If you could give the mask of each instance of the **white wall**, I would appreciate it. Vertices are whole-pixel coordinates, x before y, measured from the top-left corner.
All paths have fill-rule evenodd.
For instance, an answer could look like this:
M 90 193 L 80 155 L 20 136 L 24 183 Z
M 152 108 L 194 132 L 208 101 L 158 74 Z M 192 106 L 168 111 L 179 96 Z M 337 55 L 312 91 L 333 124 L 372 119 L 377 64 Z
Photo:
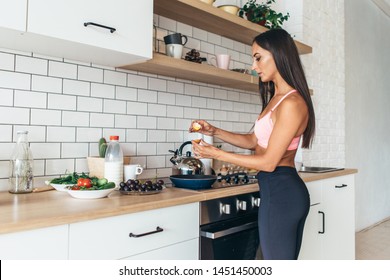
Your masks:
M 390 73 L 389 69 L 390 63 L 390 18 L 383 13 L 372 1 L 364 0 L 345 0 L 345 6 L 346 16 L 345 20 L 346 32 L 345 40 L 346 48 L 346 164 L 358 168 L 359 172 L 356 177 L 356 229 L 362 229 L 390 216 L 390 118 Z

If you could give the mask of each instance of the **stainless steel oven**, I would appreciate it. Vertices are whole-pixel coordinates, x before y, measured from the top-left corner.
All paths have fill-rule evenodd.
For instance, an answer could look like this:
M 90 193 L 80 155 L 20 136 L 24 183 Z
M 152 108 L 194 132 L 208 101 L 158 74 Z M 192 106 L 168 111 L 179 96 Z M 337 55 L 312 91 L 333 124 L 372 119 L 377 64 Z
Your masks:
M 258 210 L 260 203 L 259 192 L 250 193 L 215 199 L 201 202 L 200 225 L 200 259 L 204 260 L 208 259 L 223 260 L 235 260 L 239 259 L 246 260 L 256 258 L 259 243 L 258 226 Z

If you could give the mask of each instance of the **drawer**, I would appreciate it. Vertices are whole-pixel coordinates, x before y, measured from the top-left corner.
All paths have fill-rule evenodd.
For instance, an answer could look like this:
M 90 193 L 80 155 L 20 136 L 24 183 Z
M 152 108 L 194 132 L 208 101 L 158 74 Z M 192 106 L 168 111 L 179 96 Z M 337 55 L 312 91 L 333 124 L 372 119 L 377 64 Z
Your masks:
M 175 244 L 165 247 L 161 248 L 151 251 L 139 254 L 125 258 L 127 260 L 199 260 L 199 238 L 191 240 Z
M 5 259 L 12 260 L 66 260 L 68 257 L 68 225 L 63 225 L 61 226 L 56 226 L 31 230 L 0 235 L 0 259 L 5 260 Z
M 152 210 L 131 214 L 117 216 L 106 218 L 71 224 L 69 228 L 69 259 L 119 259 L 164 247 L 191 239 L 198 238 L 199 230 L 199 204 L 196 203 L 182 205 Z M 129 237 L 130 233 L 138 235 L 155 231 L 158 226 L 164 230 L 162 231 L 146 235 L 139 237 Z

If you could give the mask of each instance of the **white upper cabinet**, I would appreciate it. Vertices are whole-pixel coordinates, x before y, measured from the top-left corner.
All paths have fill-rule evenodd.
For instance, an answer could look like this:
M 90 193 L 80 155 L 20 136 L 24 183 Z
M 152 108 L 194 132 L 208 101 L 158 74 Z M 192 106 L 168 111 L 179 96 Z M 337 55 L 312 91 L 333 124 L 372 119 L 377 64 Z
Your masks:
M 117 67 L 129 64 L 142 62 L 152 58 L 153 16 L 153 0 L 134 1 L 124 0 L 109 1 L 105 0 L 28 0 L 28 8 L 26 14 L 26 5 L 23 10 L 12 1 L 2 1 L 0 8 L 7 5 L 2 3 L 11 2 L 13 14 L 24 15 L 24 19 L 27 23 L 27 31 L 22 36 L 19 31 L 8 37 L 10 42 L 0 40 L 0 47 L 8 48 L 79 61 Z M 0 20 L 0 27 L 7 25 Z
M 27 0 L 0 0 L 0 27 L 17 30 L 24 32 L 26 29 L 27 4 Z

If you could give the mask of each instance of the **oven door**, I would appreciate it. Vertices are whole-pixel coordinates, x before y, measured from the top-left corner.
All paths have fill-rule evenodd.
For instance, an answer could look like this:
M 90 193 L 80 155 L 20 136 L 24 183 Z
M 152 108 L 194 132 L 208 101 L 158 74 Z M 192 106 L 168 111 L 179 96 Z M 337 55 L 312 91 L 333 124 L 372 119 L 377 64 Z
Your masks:
M 201 226 L 200 231 L 200 258 L 203 260 L 209 259 L 220 260 L 246 260 L 255 259 L 259 243 L 258 225 L 257 218 L 257 213 L 244 216 L 219 222 L 209 224 Z

